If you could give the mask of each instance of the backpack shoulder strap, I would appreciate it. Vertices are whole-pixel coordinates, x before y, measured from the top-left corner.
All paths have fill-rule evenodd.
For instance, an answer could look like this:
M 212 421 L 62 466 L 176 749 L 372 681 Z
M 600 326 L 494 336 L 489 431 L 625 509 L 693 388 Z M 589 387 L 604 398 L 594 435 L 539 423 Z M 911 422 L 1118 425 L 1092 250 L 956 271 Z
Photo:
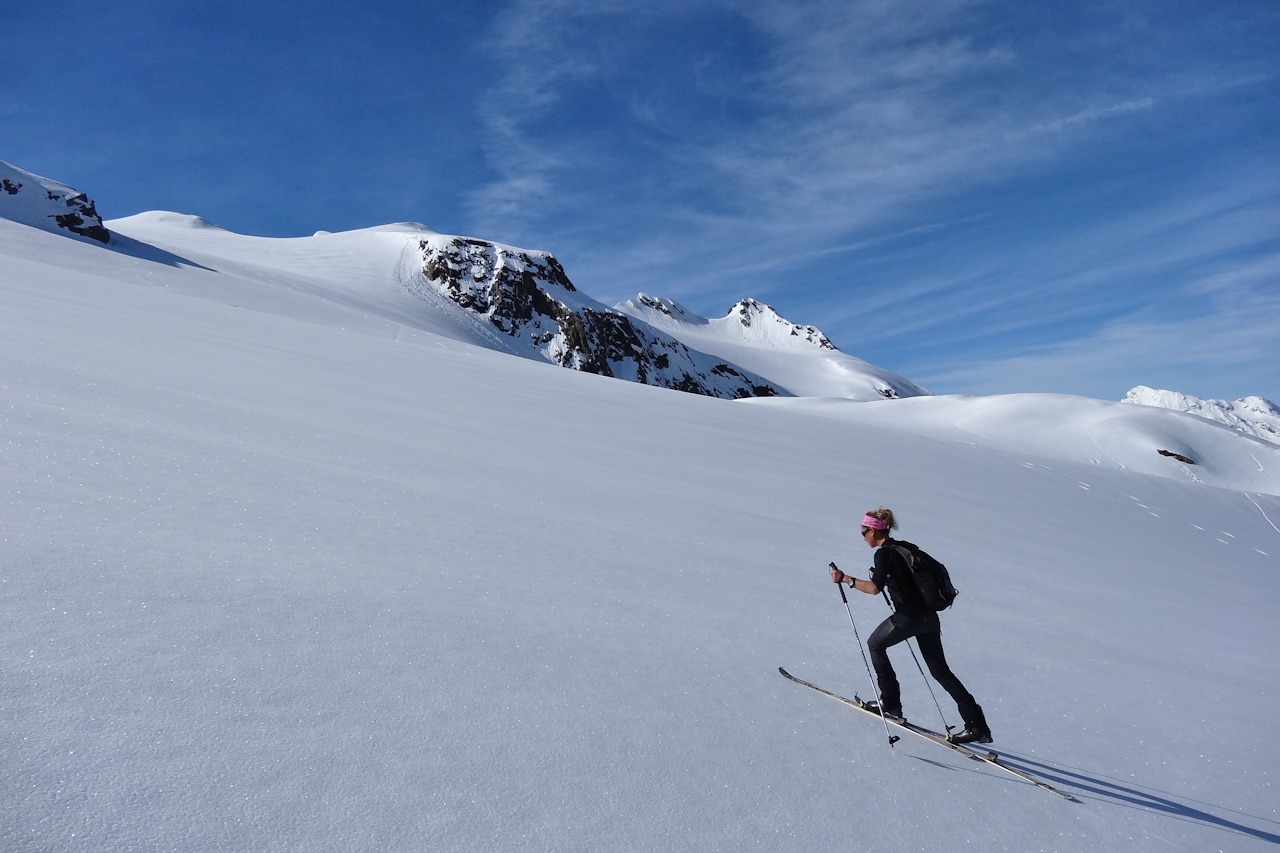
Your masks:
M 903 558 L 908 568 L 914 570 L 915 564 L 917 558 L 915 546 L 908 542 L 893 540 L 890 544 Z

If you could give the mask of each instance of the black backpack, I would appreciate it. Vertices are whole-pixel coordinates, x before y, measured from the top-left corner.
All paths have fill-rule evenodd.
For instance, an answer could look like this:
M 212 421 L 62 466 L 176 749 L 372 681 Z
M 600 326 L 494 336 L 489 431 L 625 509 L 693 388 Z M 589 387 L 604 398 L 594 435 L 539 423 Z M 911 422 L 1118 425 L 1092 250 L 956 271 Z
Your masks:
M 916 588 L 924 605 L 933 611 L 941 611 L 951 606 L 958 594 L 952 583 L 945 565 L 912 543 L 896 540 L 893 545 L 902 556 L 908 567 Z

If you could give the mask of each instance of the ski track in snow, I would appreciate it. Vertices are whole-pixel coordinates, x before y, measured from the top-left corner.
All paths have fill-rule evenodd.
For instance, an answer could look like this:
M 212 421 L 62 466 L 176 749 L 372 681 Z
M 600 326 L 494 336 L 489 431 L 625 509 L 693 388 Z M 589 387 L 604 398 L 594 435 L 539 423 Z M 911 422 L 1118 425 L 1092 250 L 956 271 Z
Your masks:
M 1258 502 L 1255 498 L 1246 492 L 1243 492 L 1244 496 L 1257 510 L 1262 517 L 1276 532 L 1280 533 L 1280 528 L 1276 524 L 1267 514 L 1264 508 Z

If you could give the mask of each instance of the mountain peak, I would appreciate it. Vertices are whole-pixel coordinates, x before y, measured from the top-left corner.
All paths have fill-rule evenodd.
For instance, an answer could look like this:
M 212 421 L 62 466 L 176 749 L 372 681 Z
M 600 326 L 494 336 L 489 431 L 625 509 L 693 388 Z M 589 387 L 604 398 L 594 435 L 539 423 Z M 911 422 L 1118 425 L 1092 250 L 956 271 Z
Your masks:
M 674 330 L 680 327 L 714 327 L 722 336 L 754 346 L 770 348 L 816 348 L 832 351 L 839 351 L 820 330 L 810 325 L 801 326 L 784 318 L 772 307 L 753 298 L 746 298 L 734 304 L 723 318 L 713 320 L 697 315 L 674 300 L 641 293 L 638 296 L 617 305 L 618 309 L 660 326 Z
M 842 352 L 816 327 L 799 325 L 786 320 L 773 307 L 749 297 L 734 304 L 723 318 L 709 320 L 690 311 L 675 301 L 642 293 L 614 307 L 663 331 L 701 351 L 719 356 L 730 363 L 768 378 L 772 383 L 797 396 L 837 397 L 864 401 L 929 395 L 927 390 L 893 373 Z
M 836 347 L 820 330 L 811 325 L 798 325 L 784 318 L 773 308 L 752 298 L 746 298 L 735 304 L 724 319 L 738 322 L 740 336 L 752 343 L 777 346 L 815 346 L 821 349 L 836 351 Z
M 655 312 L 672 320 L 695 325 L 704 325 L 709 321 L 690 311 L 673 299 L 656 297 L 641 292 L 637 297 L 618 306 L 620 310 L 627 306 L 651 315 Z
M 0 161 L 0 216 L 33 227 L 54 233 L 71 234 L 104 243 L 110 242 L 110 234 L 96 210 L 94 202 L 81 192 L 58 182 L 23 170 L 4 161 Z

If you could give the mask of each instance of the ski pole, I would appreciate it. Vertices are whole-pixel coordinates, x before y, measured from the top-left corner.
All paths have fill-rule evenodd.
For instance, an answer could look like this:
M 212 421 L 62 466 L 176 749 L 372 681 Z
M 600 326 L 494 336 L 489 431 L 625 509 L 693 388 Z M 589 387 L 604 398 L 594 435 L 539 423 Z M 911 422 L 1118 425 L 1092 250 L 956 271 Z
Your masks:
M 843 602 L 845 606 L 855 635 L 855 639 L 863 659 L 865 668 L 874 694 L 879 695 L 867 656 L 860 639 L 860 636 L 845 593 L 843 584 L 837 584 Z M 891 747 L 898 741 L 899 737 L 890 733 L 887 721 L 882 707 L 877 703 L 888 740 Z M 835 563 L 831 561 L 830 568 L 839 571 Z
M 952 731 L 953 727 L 946 723 L 945 715 L 935 694 L 930 681 L 926 675 L 909 637 L 906 644 L 913 658 L 938 712 L 944 729 L 948 734 Z M 881 593 L 890 608 L 891 612 L 896 613 L 896 608 L 883 589 Z

